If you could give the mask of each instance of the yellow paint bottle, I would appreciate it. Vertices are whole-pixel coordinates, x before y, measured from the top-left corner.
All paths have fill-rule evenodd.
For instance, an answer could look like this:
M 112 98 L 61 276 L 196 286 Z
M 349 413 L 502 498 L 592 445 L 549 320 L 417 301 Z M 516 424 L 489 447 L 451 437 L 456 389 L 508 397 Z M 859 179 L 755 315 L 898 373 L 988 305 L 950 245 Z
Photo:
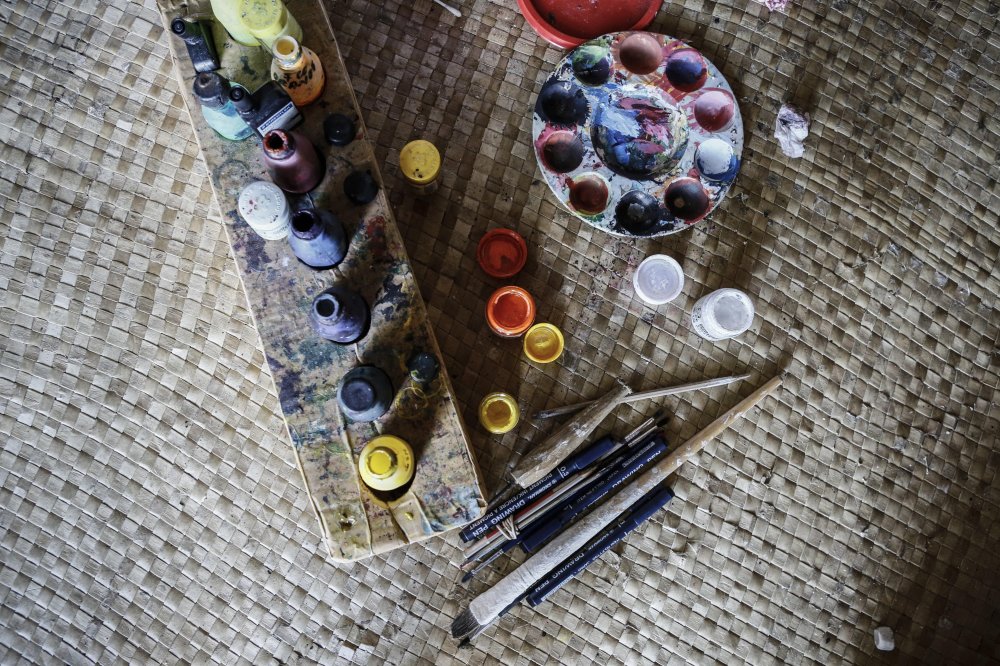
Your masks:
M 564 338 L 560 330 L 552 324 L 546 323 L 537 323 L 526 332 L 523 343 L 523 348 L 526 356 L 535 363 L 544 364 L 557 360 L 564 350 Z
M 241 19 L 241 0 L 211 0 L 211 9 L 215 18 L 225 29 L 234 40 L 241 44 L 248 46 L 259 46 L 259 42 L 249 30 L 243 26 Z
M 438 179 L 441 167 L 441 157 L 439 151 L 431 142 L 424 140 L 414 140 L 404 146 L 400 154 L 400 168 L 404 177 L 417 194 L 423 195 L 430 194 L 437 190 L 439 183 Z
M 517 425 L 519 418 L 519 409 L 517 403 L 513 397 L 506 393 L 496 392 L 488 395 L 481 402 L 479 409 L 479 417 L 481 425 L 489 432 L 495 434 L 502 434 L 510 431 Z
M 296 41 L 302 43 L 302 29 L 294 17 L 280 0 L 240 0 L 240 19 L 244 28 L 257 39 L 259 43 L 271 49 L 278 38 L 288 35 L 294 37 Z
M 290 34 L 276 39 L 272 49 L 274 59 L 271 66 L 271 76 L 285 91 L 297 107 L 308 105 L 320 97 L 325 83 L 325 74 L 321 63 L 315 52 L 303 46 Z
M 405 441 L 392 435 L 381 435 L 369 441 L 362 450 L 359 459 L 359 472 L 364 483 L 374 490 L 389 491 L 397 489 L 407 484 L 413 477 L 415 470 L 413 450 Z

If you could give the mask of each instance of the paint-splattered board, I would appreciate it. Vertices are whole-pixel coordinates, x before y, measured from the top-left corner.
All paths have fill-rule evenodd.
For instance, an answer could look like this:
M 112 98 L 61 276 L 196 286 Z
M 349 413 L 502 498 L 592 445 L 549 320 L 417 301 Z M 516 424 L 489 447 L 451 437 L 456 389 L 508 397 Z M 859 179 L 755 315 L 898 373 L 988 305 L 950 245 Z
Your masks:
M 738 173 L 743 144 L 743 129 L 739 106 L 729 84 L 714 64 L 685 42 L 660 34 L 630 31 L 608 34 L 587 42 L 565 56 L 540 90 L 533 115 L 534 145 L 541 172 L 559 201 L 573 214 L 599 229 L 621 236 L 657 236 L 679 232 L 705 217 L 723 200 Z
M 264 241 L 243 222 L 236 210 L 239 191 L 253 180 L 268 180 L 260 155 L 260 138 L 255 134 L 243 142 L 225 141 L 206 125 L 191 89 L 194 75 L 184 44 L 166 32 L 184 99 L 188 108 L 277 389 L 296 459 L 333 558 L 343 561 L 356 560 L 438 534 L 476 519 L 485 505 L 481 483 L 445 368 L 427 391 L 420 392 L 409 377 L 405 364 L 412 352 L 427 351 L 441 359 L 401 238 L 383 192 L 369 205 L 353 206 L 343 193 L 343 181 L 353 170 L 368 170 L 381 182 L 350 82 L 323 8 L 313 0 L 286 3 L 304 29 L 304 44 L 319 54 L 328 80 L 322 98 L 302 110 L 305 120 L 299 127 L 327 157 L 327 173 L 321 185 L 309 195 L 316 207 L 332 210 L 344 224 L 351 242 L 347 257 L 336 269 L 316 272 L 297 261 L 286 241 Z M 378 498 L 361 483 L 355 463 L 362 446 L 377 433 L 395 434 L 410 443 L 417 459 L 414 483 L 401 498 Z M 341 346 L 317 337 L 307 317 L 314 296 L 336 281 L 360 291 L 372 308 L 371 332 L 355 345 Z M 390 376 L 398 396 L 391 409 L 375 423 L 349 424 L 336 408 L 336 389 L 343 374 L 362 363 L 379 366 Z M 268 50 L 239 46 L 216 23 L 214 33 L 224 76 L 253 90 L 268 79 L 271 59 Z M 355 119 L 359 136 L 349 146 L 325 148 L 322 120 L 333 111 Z M 210 18 L 209 4 L 176 0 L 157 0 L 166 26 L 175 15 Z M 290 197 L 293 208 L 302 202 Z

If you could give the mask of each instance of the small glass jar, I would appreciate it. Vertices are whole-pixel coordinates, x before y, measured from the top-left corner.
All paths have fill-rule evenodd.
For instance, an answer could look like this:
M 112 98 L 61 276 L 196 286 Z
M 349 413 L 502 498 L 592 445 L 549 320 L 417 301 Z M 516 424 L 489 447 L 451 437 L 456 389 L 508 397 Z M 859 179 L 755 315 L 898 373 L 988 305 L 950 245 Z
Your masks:
M 322 64 L 315 52 L 303 46 L 291 35 L 286 35 L 275 40 L 272 50 L 273 58 L 271 69 L 271 76 L 285 91 L 297 107 L 303 107 L 317 100 L 322 94 L 325 83 L 325 76 Z
M 404 177 L 417 195 L 430 195 L 438 189 L 441 166 L 441 157 L 439 151 L 431 142 L 424 140 L 415 140 L 405 145 L 400 154 L 400 167 Z
M 523 347 L 525 355 L 532 361 L 539 364 L 546 364 L 556 361 L 561 355 L 564 349 L 564 338 L 562 333 L 555 325 L 548 323 L 539 323 L 534 325 L 525 333 Z
M 520 337 L 531 327 L 534 322 L 536 308 L 534 300 L 526 290 L 515 286 L 505 286 L 495 291 L 488 299 L 486 313 L 487 322 L 493 332 L 501 337 L 510 338 Z
M 493 434 L 505 434 L 517 426 L 520 413 L 516 400 L 509 394 L 501 392 L 495 392 L 488 395 L 481 401 L 479 409 L 479 417 L 481 425 L 489 432 Z
M 710 293 L 695 303 L 691 313 L 692 325 L 697 334 L 706 340 L 717 341 L 732 338 L 748 330 L 752 324 L 755 313 L 754 305 L 746 293 L 735 289 L 725 288 Z

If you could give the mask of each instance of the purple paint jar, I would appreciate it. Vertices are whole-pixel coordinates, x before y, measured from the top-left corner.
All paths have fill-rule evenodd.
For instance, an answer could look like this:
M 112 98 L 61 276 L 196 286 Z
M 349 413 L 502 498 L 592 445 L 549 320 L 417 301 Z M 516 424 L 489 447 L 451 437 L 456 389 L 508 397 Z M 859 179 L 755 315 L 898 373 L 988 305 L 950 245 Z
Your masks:
M 314 300 L 310 314 L 312 324 L 317 333 L 323 338 L 342 344 L 351 344 L 358 341 L 366 335 L 370 326 L 370 310 L 362 296 L 354 291 L 342 286 L 334 286 L 320 293 Z
M 317 269 L 331 268 L 339 264 L 345 257 L 348 249 L 348 241 L 343 226 L 331 211 L 306 209 L 295 212 L 292 216 L 290 233 L 288 237 L 290 247 L 297 258 L 308 266 Z
M 319 185 L 324 175 L 324 165 L 320 160 L 311 142 L 301 132 L 277 129 L 269 132 L 263 138 L 263 156 L 265 167 L 276 185 L 287 192 L 299 194 L 307 193 Z

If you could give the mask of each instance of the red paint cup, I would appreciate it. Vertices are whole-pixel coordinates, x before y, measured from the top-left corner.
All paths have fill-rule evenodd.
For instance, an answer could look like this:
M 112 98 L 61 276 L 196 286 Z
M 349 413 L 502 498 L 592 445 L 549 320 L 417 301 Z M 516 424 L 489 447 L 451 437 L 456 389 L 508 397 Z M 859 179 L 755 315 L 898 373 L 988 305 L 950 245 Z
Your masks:
M 477 248 L 477 259 L 480 266 L 488 275 L 498 278 L 507 278 L 516 274 L 524 267 L 527 257 L 527 246 L 524 238 L 515 231 L 507 229 L 495 229 L 486 233 L 481 239 Z
M 510 338 L 519 337 L 533 324 L 535 316 L 535 302 L 529 293 L 520 287 L 512 286 L 505 286 L 495 291 L 490 297 L 487 303 L 486 314 L 487 321 L 493 332 L 502 337 Z

